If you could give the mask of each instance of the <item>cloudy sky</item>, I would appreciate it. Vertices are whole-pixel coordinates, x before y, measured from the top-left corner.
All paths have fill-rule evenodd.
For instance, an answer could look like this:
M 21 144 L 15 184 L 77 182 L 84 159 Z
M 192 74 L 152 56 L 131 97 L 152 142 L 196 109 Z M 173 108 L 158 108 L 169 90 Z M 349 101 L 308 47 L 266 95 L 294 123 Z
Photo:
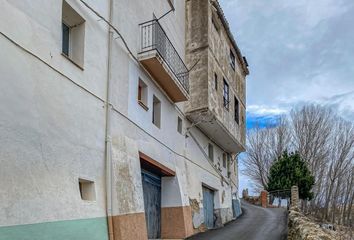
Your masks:
M 354 119 L 354 0 L 348 0 L 219 0 L 222 6 L 242 53 L 247 57 L 250 67 L 251 74 L 248 78 L 247 104 L 250 117 L 279 114 L 285 112 L 295 105 L 309 102 L 336 105 L 345 117 Z
M 332 106 L 340 111 L 341 116 L 354 121 L 354 0 L 219 0 L 223 8 L 231 29 L 242 52 L 247 57 L 250 67 L 250 74 L 247 80 L 247 93 L 248 127 L 252 127 L 252 123 L 261 119 L 267 119 L 286 112 L 292 107 L 309 102 Z M 243 184 L 249 181 L 246 179 L 242 179 Z

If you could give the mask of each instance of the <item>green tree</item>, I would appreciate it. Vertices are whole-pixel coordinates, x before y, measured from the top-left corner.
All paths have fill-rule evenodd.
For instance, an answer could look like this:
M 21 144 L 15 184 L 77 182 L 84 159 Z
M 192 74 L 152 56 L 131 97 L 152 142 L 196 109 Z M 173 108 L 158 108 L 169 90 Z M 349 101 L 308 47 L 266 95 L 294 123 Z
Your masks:
M 307 166 L 305 161 L 302 160 L 298 152 L 292 153 L 284 152 L 281 156 L 276 159 L 270 169 L 270 172 L 268 178 L 267 191 L 282 190 L 291 189 L 292 186 L 296 185 L 299 189 L 299 197 L 304 200 L 310 200 L 313 198 L 313 194 L 311 190 L 314 184 L 314 177 L 311 173 Z

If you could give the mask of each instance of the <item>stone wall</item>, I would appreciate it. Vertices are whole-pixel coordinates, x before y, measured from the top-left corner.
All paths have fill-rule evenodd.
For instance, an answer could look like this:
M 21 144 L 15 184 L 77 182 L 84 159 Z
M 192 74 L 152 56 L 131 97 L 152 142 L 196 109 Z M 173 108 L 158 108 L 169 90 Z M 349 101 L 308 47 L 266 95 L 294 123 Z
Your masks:
M 323 229 L 317 224 L 312 221 L 301 213 L 295 208 L 292 208 L 289 212 L 289 221 L 288 223 L 289 227 L 288 240 L 333 240 L 342 239 L 337 236 L 335 232 Z
M 352 239 L 344 237 L 338 232 L 331 231 L 320 227 L 320 225 L 315 223 L 313 220 L 305 216 L 300 212 L 299 207 L 299 190 L 297 186 L 293 186 L 291 189 L 291 207 L 289 212 L 288 223 L 289 228 L 288 235 L 288 240 L 337 240 L 342 239 L 340 240 Z

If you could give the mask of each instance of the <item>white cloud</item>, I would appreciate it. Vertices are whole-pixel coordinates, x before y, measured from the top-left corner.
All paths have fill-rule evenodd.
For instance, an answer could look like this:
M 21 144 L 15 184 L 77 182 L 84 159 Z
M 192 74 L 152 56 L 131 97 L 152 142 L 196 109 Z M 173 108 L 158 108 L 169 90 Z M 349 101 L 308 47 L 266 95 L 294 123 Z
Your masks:
M 250 113 L 254 115 L 262 116 L 273 115 L 279 115 L 287 113 L 289 111 L 286 109 L 284 109 L 276 107 L 272 107 L 264 105 L 250 105 L 248 106 L 247 107 L 247 111 Z
M 332 107 L 344 118 L 354 121 L 354 33 L 353 29 L 354 17 L 354 0 L 299 0 L 295 1 L 287 0 L 220 0 L 220 1 L 240 49 L 247 58 L 250 66 L 250 74 L 247 79 L 247 100 L 248 124 L 251 125 L 258 121 L 268 121 L 277 116 L 288 112 L 292 107 L 308 103 L 315 103 Z M 240 174 L 240 191 L 244 188 L 254 189 L 254 185 L 247 176 Z M 242 160 L 239 166 L 242 170 Z
M 354 90 L 354 32 L 351 27 L 354 20 L 354 0 L 301 0 L 295 1 L 273 0 L 220 0 L 231 27 L 242 53 L 246 56 L 250 65 L 250 74 L 247 79 L 247 100 L 249 113 L 259 115 L 275 115 L 282 114 L 298 104 L 315 103 L 334 106 L 344 117 L 354 119 L 354 100 L 352 94 L 344 94 Z M 340 101 L 337 96 L 341 96 Z
M 337 110 L 342 117 L 350 121 L 354 121 L 354 91 L 353 91 L 338 95 L 323 99 L 317 102 L 324 104 L 325 105 L 331 106 L 336 110 Z

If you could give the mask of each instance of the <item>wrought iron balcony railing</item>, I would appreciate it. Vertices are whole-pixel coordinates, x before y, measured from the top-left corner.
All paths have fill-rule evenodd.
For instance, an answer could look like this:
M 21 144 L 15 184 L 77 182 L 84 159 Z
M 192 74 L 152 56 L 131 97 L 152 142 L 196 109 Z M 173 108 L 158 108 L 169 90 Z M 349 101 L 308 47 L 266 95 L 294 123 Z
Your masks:
M 187 68 L 162 27 L 156 19 L 140 24 L 141 32 L 141 53 L 143 53 L 151 51 L 156 50 L 161 57 L 167 65 L 187 93 L 189 93 L 189 73 Z

